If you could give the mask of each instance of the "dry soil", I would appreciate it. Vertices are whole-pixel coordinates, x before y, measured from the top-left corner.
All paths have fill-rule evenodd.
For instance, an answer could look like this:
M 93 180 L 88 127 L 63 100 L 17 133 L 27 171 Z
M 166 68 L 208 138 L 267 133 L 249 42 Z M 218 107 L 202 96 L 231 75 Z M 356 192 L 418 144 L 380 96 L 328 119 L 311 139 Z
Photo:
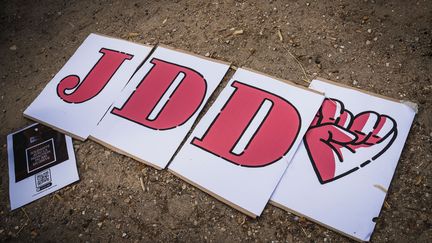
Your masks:
M 196 53 L 231 62 L 236 66 L 244 66 L 306 86 L 305 80 L 318 76 L 394 98 L 413 101 L 420 106 L 401 158 L 390 190 L 372 238 L 373 242 L 432 242 L 431 196 L 432 86 L 432 0 L 401 1 L 316 1 L 312 0 L 284 1 L 190 1 L 82 1 L 78 0 L 50 1 L 1 1 L 0 64 L 0 138 L 0 241 L 109 241 L 170 241 L 191 242 L 202 241 L 225 242 L 243 241 L 306 242 L 338 242 L 350 240 L 321 226 L 272 206 L 267 206 L 260 219 L 251 219 L 180 180 L 166 171 L 158 171 L 89 141 L 74 143 L 81 180 L 75 184 L 13 212 L 9 207 L 6 142 L 6 134 L 32 123 L 21 116 L 23 111 L 64 64 L 89 33 L 96 32 L 141 43 L 155 44 L 161 43 Z M 140 185 L 140 177 L 144 180 L 145 192 Z

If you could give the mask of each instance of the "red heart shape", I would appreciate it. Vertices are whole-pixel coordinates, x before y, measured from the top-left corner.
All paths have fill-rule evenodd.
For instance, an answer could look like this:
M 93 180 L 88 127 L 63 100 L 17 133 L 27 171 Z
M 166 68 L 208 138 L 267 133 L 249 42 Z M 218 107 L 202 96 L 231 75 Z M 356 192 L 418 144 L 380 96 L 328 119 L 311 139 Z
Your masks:
M 353 116 L 350 111 L 345 109 L 344 105 L 341 101 L 334 99 L 325 99 L 321 107 L 306 134 L 304 140 L 305 146 L 320 183 L 324 184 L 341 178 L 363 167 L 383 154 L 392 144 L 397 136 L 397 128 L 396 121 L 392 118 L 386 115 L 382 115 L 372 111 L 366 111 Z M 372 152 L 367 159 L 357 158 L 359 161 L 351 161 L 353 166 L 342 166 L 342 163 L 348 163 L 344 159 L 344 153 L 356 154 L 361 149 L 366 150 L 384 142 L 388 143 L 381 150 Z

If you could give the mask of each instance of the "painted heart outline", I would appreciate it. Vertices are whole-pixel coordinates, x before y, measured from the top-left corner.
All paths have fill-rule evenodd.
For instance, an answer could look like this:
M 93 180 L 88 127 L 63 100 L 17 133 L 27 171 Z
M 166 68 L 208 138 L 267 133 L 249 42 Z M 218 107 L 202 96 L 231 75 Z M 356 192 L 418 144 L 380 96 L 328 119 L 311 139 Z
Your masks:
M 397 124 L 395 120 L 389 116 L 378 113 L 374 111 L 364 111 L 354 116 L 349 110 L 345 109 L 344 103 L 336 99 L 332 99 L 326 98 L 314 119 L 304 138 L 305 147 L 319 181 L 323 184 L 339 179 L 365 166 L 379 157 L 388 150 L 393 143 L 397 136 Z

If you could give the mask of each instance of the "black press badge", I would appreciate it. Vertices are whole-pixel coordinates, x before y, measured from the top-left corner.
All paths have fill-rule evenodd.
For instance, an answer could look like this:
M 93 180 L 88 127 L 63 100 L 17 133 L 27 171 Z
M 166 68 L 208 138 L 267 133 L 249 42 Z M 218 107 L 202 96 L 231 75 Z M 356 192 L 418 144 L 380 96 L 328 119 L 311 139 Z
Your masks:
M 15 161 L 15 182 L 18 182 L 28 177 L 36 174 L 48 168 L 64 161 L 68 160 L 68 155 L 65 138 L 65 135 L 58 132 L 50 128 L 40 124 L 35 124 L 37 125 L 28 128 L 20 132 L 13 135 L 13 149 Z

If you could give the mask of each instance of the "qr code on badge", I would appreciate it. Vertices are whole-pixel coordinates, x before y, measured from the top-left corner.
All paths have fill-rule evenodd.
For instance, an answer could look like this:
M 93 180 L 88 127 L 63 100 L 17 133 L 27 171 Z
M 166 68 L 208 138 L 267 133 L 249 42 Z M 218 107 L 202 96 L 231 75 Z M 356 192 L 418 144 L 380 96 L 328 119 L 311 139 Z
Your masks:
M 44 171 L 43 171 L 35 175 L 35 179 L 36 187 L 37 191 L 39 191 L 49 187 L 52 185 L 51 180 L 51 174 L 49 169 Z

